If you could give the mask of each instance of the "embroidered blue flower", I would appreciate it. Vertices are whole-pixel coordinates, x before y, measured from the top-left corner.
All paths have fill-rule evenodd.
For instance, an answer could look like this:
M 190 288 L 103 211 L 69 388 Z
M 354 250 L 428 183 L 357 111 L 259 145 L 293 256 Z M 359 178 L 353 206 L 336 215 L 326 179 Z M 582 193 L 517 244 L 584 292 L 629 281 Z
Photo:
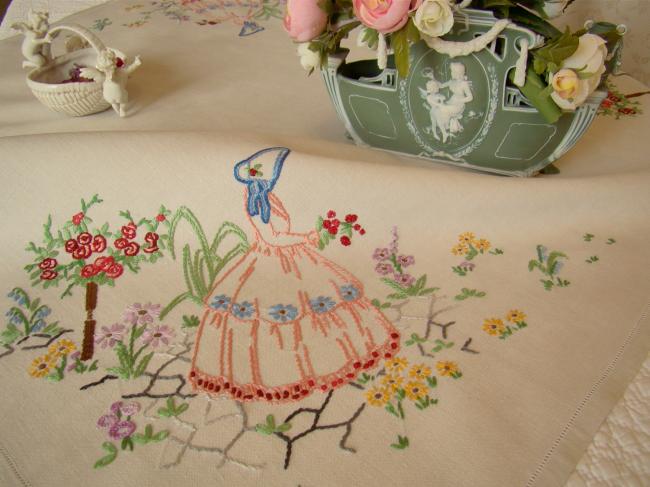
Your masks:
M 42 319 L 38 319 L 34 324 L 31 329 L 31 332 L 37 332 L 41 330 L 45 327 L 46 324 L 44 320 Z
M 276 321 L 285 323 L 285 322 L 294 320 L 298 314 L 297 308 L 292 305 L 285 305 L 280 304 L 272 306 L 269 310 L 269 315 Z
M 345 285 L 340 288 L 341 295 L 344 301 L 353 301 L 359 297 L 360 293 L 359 289 L 352 285 Z
M 230 298 L 225 295 L 217 295 L 219 296 L 215 296 L 210 304 L 210 307 L 217 310 L 221 309 L 226 310 L 227 310 L 229 306 L 231 301 Z
M 43 307 L 37 312 L 36 317 L 40 319 L 44 318 L 50 315 L 51 311 L 52 310 L 48 307 L 47 306 Z
M 253 314 L 255 310 L 254 305 L 246 300 L 245 302 L 241 303 L 234 303 L 232 307 L 232 313 L 238 318 L 243 319 L 250 318 Z
M 320 296 L 316 298 L 311 300 L 310 301 L 310 305 L 313 311 L 317 313 L 323 313 L 327 312 L 336 306 L 336 302 L 328 297 Z

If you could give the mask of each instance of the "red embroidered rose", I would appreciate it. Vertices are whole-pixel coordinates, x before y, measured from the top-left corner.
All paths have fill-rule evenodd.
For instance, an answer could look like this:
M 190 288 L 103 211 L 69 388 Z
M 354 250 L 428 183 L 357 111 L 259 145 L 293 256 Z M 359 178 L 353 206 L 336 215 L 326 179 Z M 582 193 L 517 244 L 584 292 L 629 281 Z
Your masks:
M 159 214 L 154 218 L 159 222 L 164 222 L 166 219 L 165 215 L 163 214 Z
M 82 245 L 86 245 L 91 243 L 92 239 L 93 238 L 91 234 L 87 232 L 83 232 L 77 236 L 77 242 Z
M 41 273 L 40 278 L 42 280 L 51 280 L 55 279 L 58 275 L 58 272 L 47 269 L 48 270 L 45 270 Z
M 334 218 L 336 216 L 336 212 L 332 211 L 334 210 L 329 210 L 327 213 L 327 217 L 330 218 Z
M 625 115 L 631 115 L 636 113 L 636 111 L 632 108 L 623 108 L 618 110 L 621 113 Z
M 124 250 L 124 254 L 127 256 L 131 256 L 129 257 L 135 256 L 139 253 L 140 247 L 138 243 L 134 242 L 130 242 Z
M 75 226 L 79 226 L 82 222 L 84 217 L 84 213 L 83 212 L 79 212 L 72 217 L 72 221 Z
M 95 252 L 99 253 L 104 251 L 106 249 L 107 245 L 106 238 L 101 235 L 96 235 L 95 237 L 94 235 L 91 245 L 91 249 Z
M 114 258 L 111 256 L 102 256 L 104 257 L 99 257 L 95 260 L 94 264 L 96 268 L 100 271 L 107 271 L 114 263 Z
M 90 245 L 79 245 L 72 253 L 72 257 L 75 259 L 85 259 L 91 256 L 92 255 L 92 251 L 90 247 Z
M 132 222 L 127 225 L 121 227 L 121 232 L 124 238 L 131 240 L 135 238 L 136 236 L 136 228 L 137 228 L 133 222 Z
M 345 221 L 348 223 L 353 223 L 357 221 L 358 217 L 357 215 L 353 214 L 348 214 L 347 216 L 346 214 Z
M 150 254 L 158 251 L 159 249 L 159 247 L 154 243 L 149 247 L 143 248 L 143 251 Z
M 159 236 L 157 233 L 153 232 L 147 232 L 145 236 L 145 241 L 150 243 L 154 243 L 158 241 L 159 240 Z
M 607 99 L 606 99 L 602 102 L 601 106 L 604 108 L 608 108 L 612 107 L 613 104 L 611 100 Z
M 122 250 L 126 248 L 129 244 L 128 240 L 124 238 L 119 238 L 115 240 L 114 245 L 118 250 Z
M 123 267 L 120 263 L 115 263 L 110 266 L 106 272 L 106 276 L 110 278 L 114 279 L 122 275 L 123 271 Z
M 80 274 L 82 278 L 90 278 L 94 276 L 99 272 L 99 268 L 92 264 L 89 264 L 82 267 Z
M 342 236 L 340 239 L 341 244 L 345 246 L 347 246 L 351 245 L 351 239 L 347 236 Z
M 45 270 L 54 269 L 57 265 L 57 260 L 52 258 L 47 258 L 45 259 L 37 265 L 41 270 Z
M 65 251 L 68 253 L 72 253 L 78 246 L 78 242 L 74 239 L 70 239 L 65 242 Z

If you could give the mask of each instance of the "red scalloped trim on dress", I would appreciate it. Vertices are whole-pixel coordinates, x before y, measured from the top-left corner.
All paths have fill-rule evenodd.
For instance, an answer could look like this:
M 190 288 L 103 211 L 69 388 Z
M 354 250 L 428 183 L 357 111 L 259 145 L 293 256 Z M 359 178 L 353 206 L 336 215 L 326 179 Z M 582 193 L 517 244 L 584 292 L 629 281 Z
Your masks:
M 362 360 L 349 363 L 334 373 L 289 384 L 283 386 L 270 388 L 253 384 L 239 384 L 230 380 L 224 376 L 212 376 L 204 373 L 194 366 L 189 375 L 189 381 L 194 389 L 218 396 L 228 395 L 233 399 L 240 402 L 263 401 L 271 403 L 283 403 L 299 401 L 305 398 L 315 391 L 326 392 L 340 387 L 354 380 L 360 373 L 378 366 L 381 360 L 393 358 L 400 348 L 400 333 L 392 332 L 389 339 L 381 346 L 365 356 Z

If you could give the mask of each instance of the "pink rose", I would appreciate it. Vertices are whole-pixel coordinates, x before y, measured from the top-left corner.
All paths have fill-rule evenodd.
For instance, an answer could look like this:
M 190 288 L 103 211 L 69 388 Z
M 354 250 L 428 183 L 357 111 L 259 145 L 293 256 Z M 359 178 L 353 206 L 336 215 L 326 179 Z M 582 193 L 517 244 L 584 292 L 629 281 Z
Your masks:
M 394 32 L 402 28 L 407 22 L 409 17 L 409 13 L 418 8 L 423 0 L 353 0 L 354 11 L 356 15 L 363 24 L 384 34 Z
M 319 0 L 288 0 L 286 14 L 284 20 L 284 27 L 291 38 L 298 42 L 304 43 L 310 41 L 320 35 L 325 29 L 327 25 L 327 14 L 319 6 Z

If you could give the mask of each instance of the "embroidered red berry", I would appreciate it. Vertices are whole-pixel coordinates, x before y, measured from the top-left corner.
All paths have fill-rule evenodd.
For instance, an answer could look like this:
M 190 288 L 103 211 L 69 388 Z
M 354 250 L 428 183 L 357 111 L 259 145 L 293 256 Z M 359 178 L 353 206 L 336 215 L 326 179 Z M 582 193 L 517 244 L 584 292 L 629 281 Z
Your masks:
M 347 236 L 342 236 L 340 239 L 341 244 L 345 246 L 349 246 L 351 243 L 351 239 Z
M 117 68 L 121 68 L 124 64 L 124 60 L 118 57 L 115 63 Z
M 607 98 L 612 101 L 612 102 L 617 103 L 621 101 L 619 97 L 610 92 Z
M 361 228 L 359 231 L 360 236 L 361 235 L 365 235 L 366 232 L 365 229 Z
M 77 242 L 82 245 L 87 245 L 91 243 L 92 239 L 93 238 L 91 234 L 87 232 L 82 232 L 84 233 L 80 233 L 77 237 Z
M 334 227 L 338 228 L 340 224 L 340 221 L 337 219 L 333 219 L 331 223 L 332 225 L 332 227 Z
M 92 249 L 91 251 L 90 245 L 79 245 L 72 253 L 72 257 L 75 259 L 80 260 L 85 259 L 91 256 L 92 254 Z
M 256 169 L 252 168 L 250 169 L 249 170 L 249 175 L 253 177 L 255 177 L 256 176 L 258 171 Z
M 144 239 L 146 242 L 153 243 L 157 242 L 159 240 L 159 236 L 157 233 L 153 232 L 147 232 Z
M 94 263 L 95 267 L 101 271 L 107 271 L 114 263 L 114 258 L 111 256 L 105 256 L 101 257 L 98 257 L 95 261 Z
M 336 217 L 336 212 L 332 211 L 334 210 L 329 210 L 327 213 L 327 217 L 331 219 L 332 218 Z
M 165 215 L 163 214 L 159 214 L 154 218 L 159 222 L 164 222 L 166 219 Z
M 94 252 L 100 253 L 104 251 L 107 247 L 107 243 L 105 237 L 101 235 L 96 235 L 95 237 L 94 235 L 91 245 L 91 250 Z
M 56 259 L 50 258 L 46 258 L 38 264 L 38 267 L 42 270 L 49 270 L 54 269 L 57 265 L 58 264 Z
M 107 277 L 114 279 L 122 275 L 123 271 L 123 267 L 122 265 L 118 263 L 114 263 L 107 269 L 106 274 Z
M 116 249 L 121 250 L 125 249 L 129 244 L 128 240 L 125 238 L 119 238 L 115 240 L 114 245 Z
M 68 253 L 72 253 L 78 246 L 78 242 L 74 239 L 70 239 L 65 242 L 65 246 L 64 247 L 66 252 Z
M 75 226 L 79 226 L 82 222 L 84 217 L 85 216 L 83 212 L 79 212 L 72 217 L 72 222 Z
M 355 231 L 359 231 L 361 229 L 361 225 L 359 224 L 355 224 L 353 227 L 353 228 Z
M 89 264 L 84 266 L 81 270 L 80 275 L 84 278 L 90 278 L 94 276 L 99 272 L 99 268 L 92 264 Z
M 138 255 L 139 251 L 140 251 L 140 247 L 138 243 L 132 241 L 128 244 L 124 250 L 125 255 L 130 257 Z
M 48 269 L 46 270 L 45 270 L 41 273 L 40 278 L 42 280 L 51 280 L 55 279 L 58 275 L 58 272 Z
M 328 229 L 328 233 L 331 235 L 336 235 L 338 232 L 338 227 L 329 226 L 331 227 L 329 228 Z
M 356 214 L 348 214 L 347 216 L 346 214 L 345 221 L 348 223 L 353 223 L 357 221 L 358 217 Z
M 331 221 L 329 220 L 324 220 L 323 223 L 323 228 L 328 229 L 331 227 Z
M 131 222 L 130 224 L 121 227 L 121 232 L 124 238 L 131 240 L 135 238 L 136 236 L 136 229 L 137 227 Z
M 611 100 L 607 99 L 606 99 L 602 102 L 601 106 L 604 108 L 611 108 L 613 104 Z

